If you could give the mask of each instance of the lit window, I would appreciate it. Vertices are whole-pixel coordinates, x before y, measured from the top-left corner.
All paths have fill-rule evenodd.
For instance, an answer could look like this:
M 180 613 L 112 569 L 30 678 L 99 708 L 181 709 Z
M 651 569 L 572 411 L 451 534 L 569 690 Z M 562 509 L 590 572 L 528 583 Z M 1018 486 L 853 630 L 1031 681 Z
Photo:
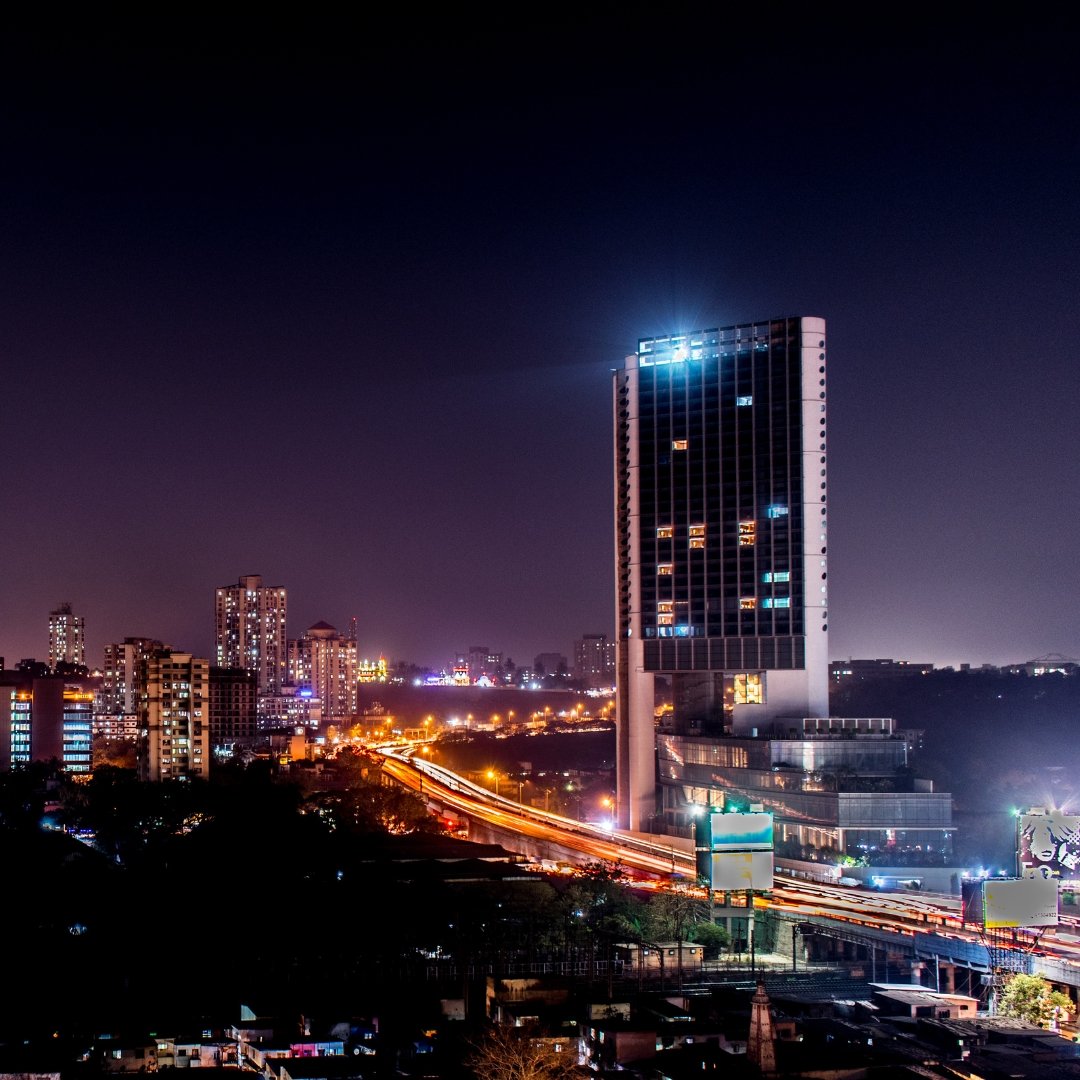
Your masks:
M 757 599 L 754 597 L 742 597 L 739 602 L 740 610 L 754 610 L 757 605 Z
M 657 571 L 658 576 L 671 576 L 673 572 L 673 564 L 669 563 L 658 564 Z
M 694 550 L 700 550 L 705 548 L 705 539 L 702 537 L 691 537 L 689 540 L 689 549 Z
M 657 617 L 658 626 L 669 626 L 673 624 L 674 616 L 672 613 L 660 613 Z
M 751 406 L 753 403 L 753 399 L 752 395 L 742 395 L 737 397 L 737 406 Z
M 674 527 L 670 525 L 657 526 L 656 533 L 656 537 L 660 539 L 672 538 L 674 533 Z
M 734 704 L 763 704 L 764 700 L 763 685 L 763 679 L 760 673 L 734 675 Z
M 775 519 L 789 515 L 788 514 L 788 507 L 784 505 L 773 505 L 769 507 L 768 506 L 767 515 L 770 519 Z
M 739 521 L 739 542 L 740 546 L 754 546 L 756 539 L 756 521 L 752 520 Z
M 790 571 L 767 571 L 763 573 L 762 581 L 766 583 L 786 583 L 790 581 Z
M 683 451 L 687 450 L 688 444 L 688 439 L 677 439 L 672 441 L 672 450 L 679 451 Z
M 689 526 L 689 536 L 694 537 L 704 537 L 706 534 L 706 526 L 703 524 L 696 524 Z
M 778 597 L 774 598 L 763 598 L 762 605 L 763 608 L 790 608 L 790 597 Z

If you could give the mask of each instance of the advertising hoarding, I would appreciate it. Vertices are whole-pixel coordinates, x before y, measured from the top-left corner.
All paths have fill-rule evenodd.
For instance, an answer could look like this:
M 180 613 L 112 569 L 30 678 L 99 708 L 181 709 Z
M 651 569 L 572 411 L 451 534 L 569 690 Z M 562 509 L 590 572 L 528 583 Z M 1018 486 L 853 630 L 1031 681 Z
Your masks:
M 1056 926 L 1058 922 L 1058 885 L 1055 880 L 1038 877 L 1007 879 L 988 879 L 983 882 L 983 924 L 987 929 Z
M 712 853 L 710 860 L 710 888 L 717 891 L 768 890 L 773 887 L 773 855 L 771 851 L 727 851 Z
M 1068 814 L 1063 811 L 1035 808 L 1019 815 L 1018 828 L 1020 875 L 1024 877 L 1039 877 L 1059 879 L 1080 879 L 1080 815 Z
M 773 847 L 773 815 L 769 813 L 710 813 L 708 822 L 709 834 L 709 847 L 711 851 L 771 851 Z

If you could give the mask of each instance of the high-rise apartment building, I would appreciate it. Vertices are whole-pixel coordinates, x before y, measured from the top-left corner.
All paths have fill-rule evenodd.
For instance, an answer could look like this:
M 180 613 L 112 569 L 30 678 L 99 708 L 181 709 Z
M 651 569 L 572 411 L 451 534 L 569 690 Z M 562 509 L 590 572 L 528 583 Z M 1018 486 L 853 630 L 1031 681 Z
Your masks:
M 609 639 L 606 634 L 586 634 L 574 642 L 574 678 L 587 689 L 609 688 L 614 685 L 616 643 Z
M 209 660 L 165 648 L 145 654 L 140 665 L 139 692 L 139 737 L 137 745 L 137 763 L 140 780 L 157 781 L 184 777 L 206 779 L 209 773 L 211 749 L 209 715 Z
M 211 667 L 209 671 L 208 689 L 209 693 L 208 711 L 211 746 L 214 752 L 233 753 L 254 744 L 258 736 L 256 680 L 254 674 L 243 669 L 226 669 Z
M 354 715 L 357 710 L 358 690 L 357 645 L 355 636 L 342 637 L 332 625 L 320 621 L 309 628 L 300 639 L 289 641 L 289 681 L 298 687 L 309 689 L 314 700 L 318 702 L 318 714 L 321 719 L 342 718 Z
M 85 666 L 84 619 L 80 616 L 74 615 L 70 603 L 64 602 L 49 614 L 49 667 L 55 671 L 60 663 Z
M 215 619 L 216 666 L 223 668 L 242 668 L 255 674 L 259 694 L 277 693 L 286 678 L 287 645 L 286 630 L 287 594 L 281 586 L 264 586 L 260 575 L 241 576 L 237 584 L 216 589 Z
M 654 677 L 661 673 L 671 680 L 676 732 L 712 735 L 747 733 L 779 715 L 827 715 L 826 462 L 825 322 L 819 318 L 784 318 L 643 340 L 615 376 L 615 414 L 618 661 L 618 778 L 620 813 L 624 827 L 643 828 L 656 813 Z
M 794 858 L 852 858 L 947 865 L 953 842 L 951 796 L 912 776 L 908 741 L 889 718 L 830 718 L 827 599 L 826 332 L 821 318 L 792 317 L 643 340 L 614 377 L 617 581 L 617 785 L 620 824 L 625 828 L 691 837 L 695 812 L 706 806 L 758 805 L 774 815 L 776 855 Z M 661 675 L 670 686 L 671 708 L 658 709 L 654 682 Z
M 109 738 L 135 739 L 138 731 L 137 717 L 139 688 L 138 683 L 140 664 L 144 656 L 165 646 L 159 640 L 139 637 L 126 637 L 123 642 L 108 644 L 105 648 L 101 683 L 96 695 L 94 711 L 94 732 Z

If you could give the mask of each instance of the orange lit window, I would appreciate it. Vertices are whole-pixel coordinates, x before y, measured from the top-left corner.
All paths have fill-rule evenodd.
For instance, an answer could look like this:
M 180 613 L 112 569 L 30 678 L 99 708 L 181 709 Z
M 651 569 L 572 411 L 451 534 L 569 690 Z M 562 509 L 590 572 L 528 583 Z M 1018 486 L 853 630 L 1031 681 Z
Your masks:
M 689 541 L 689 548 L 699 550 L 705 548 L 705 539 L 702 537 L 692 537 Z
M 677 439 L 672 441 L 672 449 L 676 451 L 683 451 L 687 450 L 688 444 L 688 439 Z
M 673 564 L 669 563 L 658 564 L 657 571 L 658 576 L 671 576 L 673 572 Z
M 673 613 L 673 601 L 660 601 L 657 606 L 658 613 Z
M 734 704 L 762 704 L 764 699 L 763 686 L 763 680 L 760 673 L 746 674 L 738 674 L 734 676 Z
M 695 524 L 689 526 L 688 532 L 690 537 L 704 537 L 706 534 L 706 526 L 703 524 Z
M 752 520 L 739 521 L 739 542 L 740 546 L 754 546 L 756 539 L 756 522 Z
M 658 526 L 656 530 L 656 537 L 661 539 L 672 538 L 674 534 L 674 526 L 669 525 Z
M 757 603 L 757 599 L 754 597 L 742 597 L 739 602 L 740 610 L 752 610 L 756 609 Z
M 658 625 L 664 626 L 673 624 L 674 617 L 672 613 L 662 613 L 657 616 Z

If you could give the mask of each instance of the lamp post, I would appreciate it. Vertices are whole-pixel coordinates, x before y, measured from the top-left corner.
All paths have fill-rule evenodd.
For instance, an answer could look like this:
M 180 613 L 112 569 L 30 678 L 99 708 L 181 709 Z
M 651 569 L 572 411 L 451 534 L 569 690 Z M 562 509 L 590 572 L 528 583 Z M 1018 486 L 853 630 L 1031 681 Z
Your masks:
M 493 785 L 494 793 L 499 797 L 499 776 L 497 771 L 489 769 L 486 774 L 489 781 L 493 781 Z

